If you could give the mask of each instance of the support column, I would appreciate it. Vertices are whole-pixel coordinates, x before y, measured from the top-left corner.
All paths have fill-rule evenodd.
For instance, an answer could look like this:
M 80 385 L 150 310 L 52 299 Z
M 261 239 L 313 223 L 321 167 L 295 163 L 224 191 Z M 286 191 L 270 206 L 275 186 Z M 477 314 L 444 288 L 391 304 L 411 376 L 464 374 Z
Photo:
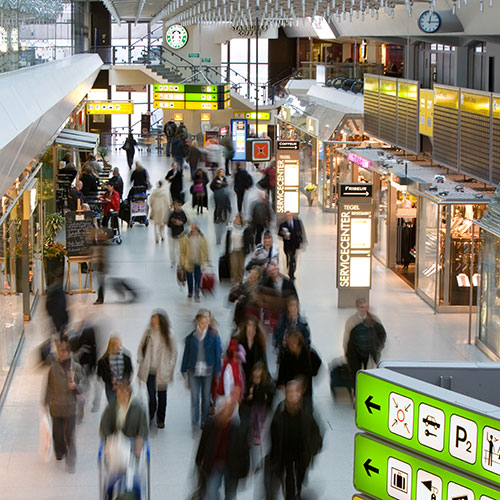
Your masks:
M 465 47 L 456 47 L 455 51 L 455 55 L 456 59 L 455 64 L 456 71 L 455 78 L 455 86 L 467 88 L 468 86 L 468 66 L 469 68 L 468 59 L 469 49 L 466 45 Z

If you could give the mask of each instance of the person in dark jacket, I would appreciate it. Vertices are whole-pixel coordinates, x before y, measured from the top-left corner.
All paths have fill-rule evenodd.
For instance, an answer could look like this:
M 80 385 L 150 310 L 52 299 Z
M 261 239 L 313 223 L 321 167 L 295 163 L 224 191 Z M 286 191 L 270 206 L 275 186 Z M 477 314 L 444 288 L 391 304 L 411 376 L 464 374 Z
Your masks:
M 214 223 L 216 238 L 216 244 L 220 245 L 224 233 L 229 220 L 232 209 L 230 196 L 229 195 L 228 189 L 223 187 L 218 189 L 214 193 L 214 201 L 215 205 L 214 212 Z
M 186 223 L 188 219 L 182 207 L 182 203 L 178 200 L 173 200 L 173 209 L 170 213 L 167 224 L 170 229 L 169 250 L 171 263 L 171 267 L 174 268 L 178 262 L 179 252 L 179 245 L 180 239 L 184 233 Z
M 66 294 L 62 285 L 62 275 L 59 280 L 51 284 L 47 289 L 46 306 L 47 312 L 51 318 L 54 326 L 61 339 L 68 324 L 69 318 L 67 307 Z
M 58 171 L 58 175 L 63 176 L 66 182 L 70 185 L 73 181 L 77 175 L 77 169 L 73 162 L 71 153 L 65 153 L 63 160 L 65 162 L 65 166 Z
M 210 184 L 210 188 L 214 193 L 219 189 L 224 188 L 228 186 L 228 182 L 225 176 L 224 175 L 224 170 L 223 168 L 219 168 L 216 172 L 212 181 Z
M 131 180 L 132 186 L 137 187 L 145 187 L 145 189 L 149 189 L 150 186 L 149 175 L 146 169 L 142 165 L 139 161 L 136 161 L 136 166 L 133 172 L 132 172 L 130 180 Z
M 202 154 L 198 146 L 198 142 L 195 140 L 193 140 L 189 148 L 187 155 L 187 161 L 190 167 L 191 174 L 192 178 L 197 170 Z
M 264 231 L 268 228 L 271 222 L 272 214 L 270 205 L 264 194 L 261 194 L 258 200 L 255 201 L 251 209 L 251 222 L 255 232 L 255 245 L 261 244 L 262 235 Z
M 87 165 L 84 169 L 80 179 L 82 183 L 81 191 L 86 199 L 93 197 L 97 197 L 99 182 L 98 178 L 94 175 L 91 167 Z
M 323 441 L 319 426 L 310 410 L 303 405 L 301 383 L 295 379 L 287 383 L 285 400 L 278 405 L 271 424 L 271 447 L 270 452 L 265 461 L 266 500 L 274 500 L 278 491 L 280 483 L 284 486 L 285 494 L 285 500 L 295 500 L 301 497 L 302 486 L 309 468 L 314 458 L 321 450 Z
M 122 177 L 120 175 L 118 167 L 115 167 L 113 170 L 112 176 L 109 182 L 115 189 L 119 195 L 120 199 L 121 201 L 123 197 L 123 195 L 124 185 Z
M 241 164 L 240 162 L 237 162 L 234 180 L 234 184 L 233 188 L 236 194 L 237 198 L 237 202 L 238 212 L 242 213 L 244 197 L 246 191 L 252 187 L 253 183 L 252 177 Z
M 125 142 L 122 147 L 126 152 L 128 167 L 129 165 L 129 169 L 132 169 L 132 166 L 134 161 L 135 149 L 137 145 L 137 143 L 133 137 L 133 134 L 129 133 L 129 134 Z
M 234 500 L 236 497 L 238 481 L 248 475 L 250 463 L 248 440 L 248 428 L 246 424 L 238 421 L 236 414 L 238 396 L 236 389 L 229 400 L 221 399 L 216 411 L 215 417 L 208 420 L 203 430 L 196 457 L 196 464 L 200 471 L 202 480 L 202 498 L 213 499 L 219 498 L 219 489 L 224 478 L 225 500 Z
M 173 142 L 172 147 L 172 156 L 174 157 L 174 161 L 178 164 L 180 170 L 182 171 L 184 163 L 184 158 L 186 153 L 185 140 L 178 137 L 176 137 Z
M 279 321 L 273 333 L 273 345 L 276 349 L 281 350 L 286 339 L 285 332 L 291 328 L 299 330 L 303 336 L 307 346 L 310 347 L 311 343 L 311 334 L 309 326 L 305 318 L 299 313 L 299 303 L 297 299 L 293 298 L 287 302 L 287 312 L 281 316 Z
M 166 152 L 167 157 L 170 157 L 171 153 L 172 144 L 176 134 L 177 126 L 174 121 L 171 119 L 165 124 L 164 128 L 164 132 L 165 134 L 167 139 Z
M 194 174 L 192 178 L 193 184 L 190 189 L 192 196 L 192 206 L 197 209 L 197 214 L 203 213 L 203 208 L 208 208 L 208 199 L 207 186 L 209 182 L 208 177 L 206 173 L 202 168 L 198 168 Z
M 233 319 L 234 324 L 238 327 L 243 324 L 248 316 L 260 317 L 261 302 L 260 299 L 260 288 L 261 270 L 259 266 L 255 266 L 247 273 L 247 278 L 244 282 L 233 287 L 230 291 L 228 300 L 235 303 L 235 307 Z
M 288 274 L 290 279 L 295 279 L 296 259 L 296 252 L 302 247 L 306 240 L 305 231 L 302 222 L 298 217 L 294 217 L 290 211 L 285 212 L 286 220 L 281 223 L 278 230 L 278 234 L 283 240 L 283 247 L 287 262 Z
M 165 178 L 170 184 L 170 190 L 172 202 L 176 200 L 182 203 L 184 202 L 183 189 L 183 180 L 182 161 L 179 163 L 176 159 L 176 161 L 172 163 L 172 167 L 167 173 Z
M 99 360 L 97 366 L 97 375 L 103 380 L 105 387 L 105 392 L 108 403 L 116 399 L 115 384 L 121 380 L 126 380 L 130 381 L 133 371 L 131 358 L 128 352 L 123 348 L 121 338 L 117 335 L 111 335 L 105 354 Z
M 68 208 L 70 211 L 74 211 L 78 210 L 78 201 L 80 201 L 80 209 L 82 209 L 82 206 L 85 202 L 85 198 L 82 191 L 83 184 L 81 180 L 77 180 L 74 187 L 71 188 L 68 194 Z
M 242 364 L 248 391 L 248 383 L 251 379 L 252 369 L 256 363 L 261 362 L 267 367 L 266 344 L 266 338 L 264 333 L 260 327 L 256 318 L 250 315 L 240 326 L 240 332 L 238 337 L 239 345 L 245 350 L 245 358 Z
M 175 137 L 181 139 L 185 144 L 185 142 L 188 138 L 188 131 L 184 123 L 181 121 L 176 130 Z
M 221 357 L 222 351 L 220 338 L 215 330 L 210 326 L 210 312 L 203 308 L 196 314 L 196 328 L 185 338 L 185 345 L 181 367 L 181 372 L 187 380 L 191 393 L 191 425 L 194 433 L 200 425 L 202 429 L 207 421 L 210 403 L 210 393 L 213 379 L 221 372 Z M 200 413 L 200 396 L 201 398 L 201 416 Z

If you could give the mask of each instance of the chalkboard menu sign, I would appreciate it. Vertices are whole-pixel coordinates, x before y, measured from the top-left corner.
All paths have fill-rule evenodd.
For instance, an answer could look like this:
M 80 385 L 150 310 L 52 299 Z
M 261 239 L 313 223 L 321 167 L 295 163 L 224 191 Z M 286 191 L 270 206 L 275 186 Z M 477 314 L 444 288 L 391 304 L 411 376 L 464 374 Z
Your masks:
M 68 252 L 68 256 L 77 256 L 88 255 L 90 252 L 90 244 L 87 237 L 88 230 L 93 228 L 93 215 L 91 211 L 84 211 L 80 212 L 67 212 L 65 216 L 66 220 L 66 248 Z

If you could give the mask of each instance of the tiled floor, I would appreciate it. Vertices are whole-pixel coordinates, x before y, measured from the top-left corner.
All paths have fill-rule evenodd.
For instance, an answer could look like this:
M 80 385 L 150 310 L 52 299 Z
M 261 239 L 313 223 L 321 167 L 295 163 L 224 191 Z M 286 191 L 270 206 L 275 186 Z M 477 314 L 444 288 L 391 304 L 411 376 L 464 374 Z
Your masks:
M 65 473 L 63 464 L 53 461 L 43 464 L 37 453 L 40 416 L 40 403 L 45 373 L 35 367 L 35 348 L 48 328 L 42 300 L 35 318 L 26 330 L 26 341 L 8 396 L 0 413 L 0 499 L 15 500 L 33 498 L 51 500 L 88 500 L 97 498 L 97 459 L 99 414 L 87 413 L 77 432 L 78 463 L 75 476 Z M 161 307 L 167 310 L 174 328 L 179 348 L 182 353 L 182 339 L 190 330 L 198 305 L 187 299 L 185 290 L 177 285 L 174 270 L 169 268 L 168 243 L 155 245 L 152 227 L 136 226 L 123 232 L 123 245 L 114 248 L 112 275 L 129 277 L 142 290 L 142 301 L 131 305 L 120 305 L 112 292 L 107 293 L 104 306 L 92 306 L 95 295 L 70 296 L 72 318 L 76 322 L 83 318 L 94 318 L 99 325 L 102 336 L 102 349 L 110 332 L 119 332 L 135 357 L 138 342 L 154 308 Z M 380 316 L 388 332 L 388 341 L 382 358 L 402 360 L 486 360 L 474 346 L 467 345 L 468 316 L 464 315 L 436 315 L 393 273 L 374 261 L 371 299 L 374 311 Z M 344 323 L 353 310 L 338 310 L 336 306 L 335 271 L 335 233 L 334 216 L 303 204 L 301 216 L 307 230 L 308 246 L 299 259 L 297 283 L 302 309 L 310 323 L 313 341 L 325 364 L 340 356 Z M 353 436 L 355 432 L 354 413 L 350 404 L 333 402 L 329 392 L 327 370 L 323 369 L 316 382 L 315 405 L 325 433 L 324 449 L 309 473 L 309 486 L 316 494 L 315 498 L 329 500 L 346 500 L 352 497 Z M 186 500 L 192 485 L 193 459 L 196 443 L 192 440 L 189 419 L 189 396 L 178 371 L 175 382 L 169 387 L 166 430 L 152 434 L 152 499 Z M 232 310 L 226 299 L 229 286 L 221 285 L 212 296 L 202 299 L 201 305 L 210 308 L 219 323 L 223 340 L 229 337 Z M 141 160 L 149 171 L 153 182 L 165 175 L 168 165 L 165 157 L 142 155 Z M 237 497 L 243 499 L 262 499 L 260 475 L 247 481 Z M 212 262 L 217 262 L 219 253 L 215 246 L 211 216 L 206 214 L 198 219 L 211 244 Z M 110 161 L 128 175 L 125 156 L 115 151 Z

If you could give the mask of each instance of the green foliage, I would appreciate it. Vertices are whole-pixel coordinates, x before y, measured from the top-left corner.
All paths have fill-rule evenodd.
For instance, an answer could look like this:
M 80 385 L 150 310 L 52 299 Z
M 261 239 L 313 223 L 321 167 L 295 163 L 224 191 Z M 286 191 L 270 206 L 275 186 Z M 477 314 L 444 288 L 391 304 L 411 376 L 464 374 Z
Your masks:
M 57 235 L 63 227 L 65 223 L 65 220 L 63 216 L 57 213 L 46 214 L 45 221 L 45 230 L 44 247 L 47 246 L 54 245 Z

